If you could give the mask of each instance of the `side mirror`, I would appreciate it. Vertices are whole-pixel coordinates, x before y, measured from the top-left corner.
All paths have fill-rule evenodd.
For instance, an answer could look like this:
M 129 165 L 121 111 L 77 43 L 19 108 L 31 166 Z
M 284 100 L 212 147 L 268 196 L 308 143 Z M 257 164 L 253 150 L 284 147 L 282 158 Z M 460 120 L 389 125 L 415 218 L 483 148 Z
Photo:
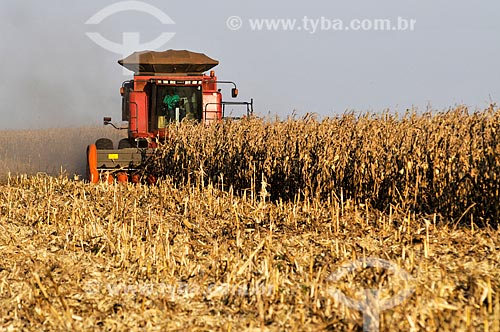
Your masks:
M 232 98 L 236 98 L 238 95 L 238 89 L 236 88 L 232 88 L 231 92 L 232 96 Z
M 104 117 L 103 122 L 104 120 L 104 125 L 107 125 L 111 123 L 112 119 L 111 117 Z

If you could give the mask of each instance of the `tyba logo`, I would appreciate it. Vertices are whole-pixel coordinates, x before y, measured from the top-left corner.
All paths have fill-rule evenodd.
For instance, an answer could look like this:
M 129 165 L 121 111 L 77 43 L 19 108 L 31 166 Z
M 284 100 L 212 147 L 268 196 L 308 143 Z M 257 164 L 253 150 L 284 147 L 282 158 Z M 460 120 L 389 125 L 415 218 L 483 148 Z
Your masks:
M 123 38 L 121 44 L 109 40 L 105 38 L 98 32 L 87 32 L 86 35 L 99 46 L 111 52 L 122 55 L 124 57 L 135 51 L 144 50 L 157 50 L 163 46 L 176 35 L 174 32 L 164 32 L 152 41 L 141 43 L 139 32 L 123 32 Z M 111 5 L 104 8 L 91 17 L 85 24 L 90 25 L 97 25 L 107 18 L 118 13 L 133 11 L 146 13 L 156 18 L 161 23 L 165 25 L 175 23 L 168 15 L 156 7 L 146 3 L 138 1 L 122 1 Z

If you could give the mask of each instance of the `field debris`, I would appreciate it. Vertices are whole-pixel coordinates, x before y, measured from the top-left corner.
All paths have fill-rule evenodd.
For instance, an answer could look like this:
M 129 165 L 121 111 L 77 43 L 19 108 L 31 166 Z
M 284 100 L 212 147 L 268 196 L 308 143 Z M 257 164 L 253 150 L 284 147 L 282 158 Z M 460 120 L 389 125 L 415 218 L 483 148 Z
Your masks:
M 62 177 L 37 176 L 12 178 L 0 188 L 0 330 L 124 330 L 139 331 L 184 330 L 196 331 L 219 330 L 248 331 L 360 331 L 363 325 L 362 312 L 338 300 L 339 291 L 355 301 L 362 301 L 363 290 L 378 289 L 377 299 L 385 303 L 406 290 L 405 297 L 380 314 L 380 331 L 497 331 L 500 318 L 500 233 L 492 228 L 473 228 L 433 223 L 433 215 L 418 215 L 392 209 L 390 215 L 350 201 L 311 199 L 306 201 L 274 202 L 256 195 L 238 196 L 215 185 L 176 188 L 170 180 L 154 186 L 126 184 L 102 184 L 92 185 Z M 373 258 L 389 262 L 411 277 L 406 278 L 382 266 L 362 266 L 345 273 L 343 269 L 350 264 Z

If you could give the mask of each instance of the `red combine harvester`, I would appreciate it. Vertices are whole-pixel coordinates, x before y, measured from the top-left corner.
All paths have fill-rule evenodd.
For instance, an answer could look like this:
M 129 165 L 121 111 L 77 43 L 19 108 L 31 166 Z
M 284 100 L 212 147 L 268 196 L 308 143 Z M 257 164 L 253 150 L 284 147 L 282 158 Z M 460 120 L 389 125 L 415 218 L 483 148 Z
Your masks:
M 238 90 L 234 82 L 218 80 L 213 70 L 208 75 L 204 73 L 215 67 L 219 62 L 203 54 L 182 50 L 169 50 L 162 52 L 151 51 L 137 52 L 117 62 L 134 73 L 133 80 L 125 81 L 120 90 L 122 97 L 122 121 L 128 121 L 128 128 L 117 128 L 108 116 L 104 118 L 104 125 L 111 125 L 117 129 L 128 129 L 128 138 L 121 139 L 116 150 L 111 139 L 101 138 L 87 147 L 87 179 L 94 184 L 100 181 L 138 182 L 145 181 L 140 174 L 141 165 L 153 154 L 159 141 L 163 141 L 168 137 L 167 128 L 169 123 L 181 121 L 187 119 L 206 124 L 220 121 L 225 118 L 226 105 L 246 106 L 246 116 L 253 114 L 253 99 L 249 102 L 224 102 L 218 84 L 233 84 L 231 92 L 233 98 L 237 98 Z

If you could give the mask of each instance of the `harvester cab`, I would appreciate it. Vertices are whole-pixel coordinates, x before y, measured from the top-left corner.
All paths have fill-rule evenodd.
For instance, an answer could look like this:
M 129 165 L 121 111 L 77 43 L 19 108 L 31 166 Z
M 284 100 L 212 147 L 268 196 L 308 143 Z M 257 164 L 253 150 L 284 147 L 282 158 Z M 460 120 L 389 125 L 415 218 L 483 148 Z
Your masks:
M 220 84 L 232 84 L 231 95 L 234 99 L 239 95 L 236 83 L 229 81 L 219 81 L 213 69 L 219 62 L 203 54 L 187 51 L 168 50 L 163 52 L 144 51 L 135 53 L 117 63 L 134 72 L 133 80 L 124 81 L 120 90 L 122 98 L 122 120 L 128 123 L 127 128 L 119 128 L 113 124 L 110 117 L 104 117 L 104 124 L 128 131 L 128 137 L 120 140 L 115 150 L 112 140 L 105 138 L 101 138 L 87 148 L 87 177 L 90 182 L 108 181 L 137 182 L 144 180 L 144 174 L 140 174 L 141 167 L 157 146 L 157 141 L 168 137 L 168 124 L 188 120 L 209 124 L 220 121 L 225 118 L 237 119 L 241 117 L 227 116 L 226 107 L 237 109 L 240 115 L 249 116 L 253 114 L 253 99 L 249 102 L 233 102 L 223 101 Z

